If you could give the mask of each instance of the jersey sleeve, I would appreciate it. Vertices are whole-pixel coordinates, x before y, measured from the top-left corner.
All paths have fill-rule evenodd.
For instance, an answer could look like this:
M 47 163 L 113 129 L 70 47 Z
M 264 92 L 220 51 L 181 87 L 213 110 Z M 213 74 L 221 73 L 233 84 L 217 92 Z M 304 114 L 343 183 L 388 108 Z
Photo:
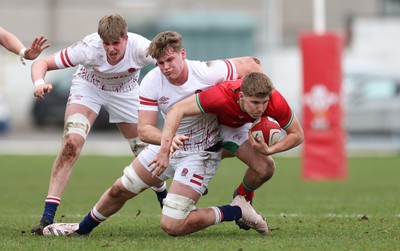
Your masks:
M 291 108 L 284 97 L 283 97 L 281 93 L 275 89 L 272 93 L 269 101 L 268 106 L 264 114 L 272 117 L 278 122 L 282 129 L 284 129 L 288 128 L 291 124 L 293 120 L 294 114 Z
M 204 62 L 200 62 L 205 65 L 202 66 L 204 67 L 198 67 L 194 70 L 198 71 L 197 74 L 198 76 L 202 76 L 202 80 L 203 82 L 212 83 L 215 85 L 221 82 L 228 80 L 233 80 L 237 79 L 237 72 L 235 66 L 231 60 L 227 59 L 225 60 L 216 60 Z
M 196 94 L 196 101 L 199 108 L 202 112 L 203 113 L 208 113 L 219 114 L 219 112 L 226 104 L 226 98 L 219 89 L 218 86 L 216 86 Z
M 155 88 L 154 84 L 157 83 L 161 83 L 161 81 L 158 76 L 162 75 L 155 72 L 160 70 L 156 68 L 152 70 L 143 78 L 143 79 L 139 87 L 139 100 L 140 104 L 139 106 L 139 110 L 156 111 L 158 111 L 158 94 L 157 90 L 159 90 L 162 88 Z
M 74 67 L 80 64 L 84 65 L 88 63 L 96 60 L 96 51 L 93 47 L 93 39 L 96 34 L 91 34 L 83 39 L 68 47 L 54 54 L 55 62 L 58 68 L 62 69 L 67 68 Z
M 130 37 L 131 37 L 134 41 L 133 45 L 134 49 L 133 51 L 132 49 L 133 57 L 137 63 L 143 67 L 147 66 L 148 65 L 155 65 L 157 61 L 150 56 L 146 56 L 146 52 L 149 46 L 151 41 L 144 37 L 140 35 L 132 33 L 128 33 Z

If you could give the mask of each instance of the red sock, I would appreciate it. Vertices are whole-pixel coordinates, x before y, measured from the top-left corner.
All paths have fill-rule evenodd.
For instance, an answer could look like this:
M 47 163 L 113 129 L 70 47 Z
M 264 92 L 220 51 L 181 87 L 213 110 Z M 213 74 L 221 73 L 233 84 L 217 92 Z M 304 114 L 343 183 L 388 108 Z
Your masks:
M 237 189 L 237 194 L 240 195 L 245 196 L 245 197 L 247 201 L 251 201 L 253 199 L 254 195 L 254 190 L 250 190 L 246 189 L 246 188 L 243 184 L 243 182 L 242 182 Z

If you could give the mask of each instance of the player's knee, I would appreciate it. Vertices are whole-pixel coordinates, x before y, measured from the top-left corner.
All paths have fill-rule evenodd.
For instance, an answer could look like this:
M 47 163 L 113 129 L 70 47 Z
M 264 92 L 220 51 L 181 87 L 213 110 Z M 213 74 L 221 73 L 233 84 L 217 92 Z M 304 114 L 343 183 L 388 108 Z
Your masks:
M 163 231 L 168 235 L 173 237 L 180 236 L 180 234 L 179 227 L 175 227 L 175 225 L 173 225 L 167 222 L 162 219 L 161 220 L 160 226 Z
M 275 161 L 270 157 L 268 157 L 266 162 L 265 163 L 263 170 L 264 170 L 261 176 L 265 182 L 266 181 L 273 177 L 273 175 L 275 171 Z
M 66 136 L 74 134 L 80 135 L 85 140 L 90 130 L 90 123 L 87 117 L 80 113 L 75 113 L 66 118 L 66 120 L 64 126 L 64 136 Z
M 187 218 L 191 211 L 196 209 L 195 205 L 195 201 L 187 197 L 175 194 L 169 193 L 163 202 L 163 208 L 162 212 L 163 216 L 168 216 L 168 218 L 162 217 L 161 223 L 161 227 L 166 234 L 173 236 L 179 236 L 185 234 L 185 225 L 180 223 Z
M 150 186 L 143 182 L 143 181 L 137 174 L 133 167 L 130 165 L 126 167 L 125 167 L 123 176 L 121 178 L 121 183 L 125 189 L 135 194 L 138 194 L 148 188 Z
M 268 180 L 273 176 L 275 169 L 275 161 L 270 157 L 266 157 L 258 159 L 258 161 L 252 162 L 249 166 L 252 170 L 253 168 L 253 172 L 257 173 L 257 177 L 264 182 Z
M 123 194 L 124 190 L 122 184 L 119 182 L 115 182 L 112 186 L 109 191 L 109 193 L 108 193 L 111 198 L 118 198 Z
M 79 156 L 81 148 L 76 140 L 73 139 L 75 138 L 70 136 L 72 135 L 66 135 L 64 139 L 64 143 L 65 142 L 62 149 L 62 156 L 63 160 L 66 160 L 71 161 Z

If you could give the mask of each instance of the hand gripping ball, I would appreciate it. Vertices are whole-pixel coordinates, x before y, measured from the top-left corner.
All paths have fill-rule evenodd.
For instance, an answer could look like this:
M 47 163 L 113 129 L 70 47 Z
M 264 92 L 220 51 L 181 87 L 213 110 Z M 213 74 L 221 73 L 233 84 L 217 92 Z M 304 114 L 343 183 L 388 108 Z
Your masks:
M 255 121 L 250 129 L 251 132 L 254 137 L 260 137 L 266 142 L 268 146 L 271 146 L 278 142 L 281 136 L 281 129 L 279 124 L 276 120 L 271 117 L 267 116 L 262 116 Z

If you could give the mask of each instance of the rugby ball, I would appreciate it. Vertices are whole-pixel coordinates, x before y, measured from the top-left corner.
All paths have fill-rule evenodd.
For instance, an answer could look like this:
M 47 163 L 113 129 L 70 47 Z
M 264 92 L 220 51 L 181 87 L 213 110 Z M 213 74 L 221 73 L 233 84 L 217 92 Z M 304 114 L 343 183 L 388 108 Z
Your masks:
M 271 117 L 267 116 L 263 116 L 254 121 L 254 122 L 250 130 L 254 138 L 255 137 L 261 137 L 265 142 L 269 146 L 271 146 L 278 142 L 281 136 L 281 129 L 279 124 L 276 120 Z

